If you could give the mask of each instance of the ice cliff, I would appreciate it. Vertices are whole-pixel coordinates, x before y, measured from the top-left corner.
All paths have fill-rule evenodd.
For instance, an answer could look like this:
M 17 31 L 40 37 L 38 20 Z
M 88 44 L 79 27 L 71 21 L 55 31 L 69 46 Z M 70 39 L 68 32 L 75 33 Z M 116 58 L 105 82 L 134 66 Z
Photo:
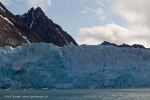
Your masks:
M 8 47 L 10 46 L 5 46 L 4 48 L 0 48 L 0 88 L 4 89 L 7 88 L 17 89 L 30 88 L 37 88 L 35 89 L 42 88 L 93 88 L 114 87 L 150 87 L 150 50 L 145 49 L 141 48 L 134 48 L 124 47 L 120 48 L 113 46 L 99 45 L 95 46 L 85 45 L 77 46 L 70 44 L 64 47 L 57 47 L 52 44 L 41 43 L 39 44 L 24 44 L 16 48 Z

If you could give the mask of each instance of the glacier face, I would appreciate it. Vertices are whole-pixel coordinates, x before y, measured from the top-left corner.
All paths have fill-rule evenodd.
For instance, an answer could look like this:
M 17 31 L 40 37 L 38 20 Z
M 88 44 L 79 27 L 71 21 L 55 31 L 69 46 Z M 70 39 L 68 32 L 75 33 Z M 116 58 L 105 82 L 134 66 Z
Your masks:
M 8 46 L 3 47 L 5 48 L 0 48 L 0 88 L 4 89 L 7 88 L 17 89 L 28 88 L 37 88 L 35 89 L 42 88 L 94 88 L 115 87 L 150 87 L 150 50 L 145 49 L 131 48 L 119 48 L 112 46 L 96 45 L 98 46 L 86 45 L 77 46 L 70 44 L 62 48 L 54 46 L 53 44 L 39 43 L 41 44 L 23 44 L 17 48 L 13 48 Z

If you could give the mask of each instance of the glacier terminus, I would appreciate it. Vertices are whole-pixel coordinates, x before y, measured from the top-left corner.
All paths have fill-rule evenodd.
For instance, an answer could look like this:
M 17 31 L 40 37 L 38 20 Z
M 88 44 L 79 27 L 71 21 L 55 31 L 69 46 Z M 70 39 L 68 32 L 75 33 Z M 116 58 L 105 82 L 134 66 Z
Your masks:
M 77 46 L 71 43 L 63 47 L 58 47 L 52 44 L 48 43 L 35 43 L 33 44 L 23 44 L 15 48 L 9 46 L 1 47 L 0 50 L 0 88 L 3 89 L 11 88 L 12 89 L 23 89 L 32 88 L 36 89 L 45 88 L 107 88 L 128 87 L 150 87 L 150 50 L 141 48 L 123 47 L 121 48 L 109 45 L 83 45 Z

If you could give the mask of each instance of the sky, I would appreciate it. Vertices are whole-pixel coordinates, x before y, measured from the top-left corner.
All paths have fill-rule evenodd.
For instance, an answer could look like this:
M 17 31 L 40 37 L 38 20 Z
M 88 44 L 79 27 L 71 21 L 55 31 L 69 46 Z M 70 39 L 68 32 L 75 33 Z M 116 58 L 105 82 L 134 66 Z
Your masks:
M 133 44 L 141 44 L 145 46 L 146 47 L 150 47 L 150 8 L 149 3 L 150 5 L 150 0 L 0 0 L 7 8 L 10 11 L 14 14 L 22 14 L 26 13 L 31 7 L 37 8 L 35 7 L 41 7 L 47 16 L 54 21 L 54 23 L 58 24 L 76 40 L 78 44 L 86 44 L 95 45 L 100 44 L 104 41 L 107 41 L 112 42 L 118 44 L 122 44 L 124 43 L 132 45 Z

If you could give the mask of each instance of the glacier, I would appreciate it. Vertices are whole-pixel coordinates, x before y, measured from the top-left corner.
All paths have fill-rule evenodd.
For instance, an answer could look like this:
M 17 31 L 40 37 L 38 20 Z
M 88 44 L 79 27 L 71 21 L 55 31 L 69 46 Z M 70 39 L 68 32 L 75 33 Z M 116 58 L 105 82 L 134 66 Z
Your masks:
M 1 47 L 0 50 L 0 88 L 3 89 L 11 88 L 12 89 L 25 89 L 32 88 L 36 89 L 47 88 L 106 88 L 141 87 L 150 87 L 150 49 L 137 48 L 121 47 L 121 48 L 109 45 L 84 45 L 76 46 L 71 43 L 63 47 L 58 47 L 52 44 L 44 43 L 36 43 L 34 44 L 23 44 L 15 48 L 9 46 Z

